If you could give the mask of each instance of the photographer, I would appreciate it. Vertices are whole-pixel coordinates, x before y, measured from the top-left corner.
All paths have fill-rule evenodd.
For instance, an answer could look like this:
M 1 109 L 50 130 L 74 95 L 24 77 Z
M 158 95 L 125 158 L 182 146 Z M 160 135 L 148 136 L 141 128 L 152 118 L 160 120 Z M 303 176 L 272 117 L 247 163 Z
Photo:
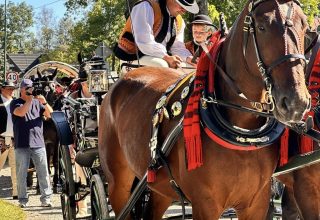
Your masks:
M 51 207 L 51 196 L 52 192 L 50 182 L 50 177 L 48 171 L 45 146 L 43 134 L 43 123 L 42 116 L 49 118 L 51 117 L 52 108 L 46 103 L 46 99 L 41 95 L 38 95 L 33 92 L 33 82 L 29 79 L 23 79 L 20 85 L 20 93 L 21 97 L 11 102 L 10 108 L 12 116 L 15 146 L 17 177 L 17 182 L 18 196 L 20 207 L 26 207 L 28 202 L 27 188 L 26 184 L 27 170 L 29 166 L 30 159 L 31 157 L 35 165 L 40 187 L 41 197 L 40 196 L 41 206 L 47 207 Z

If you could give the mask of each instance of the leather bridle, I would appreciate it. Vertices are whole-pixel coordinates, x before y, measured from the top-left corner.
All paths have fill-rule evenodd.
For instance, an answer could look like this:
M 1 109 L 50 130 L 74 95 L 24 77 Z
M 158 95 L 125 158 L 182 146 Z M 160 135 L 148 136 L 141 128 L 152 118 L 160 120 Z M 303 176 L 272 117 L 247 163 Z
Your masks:
M 257 62 L 257 66 L 262 77 L 265 83 L 266 91 L 267 91 L 266 98 L 266 102 L 274 102 L 271 94 L 272 86 L 271 73 L 273 69 L 277 66 L 290 59 L 300 59 L 306 62 L 305 54 L 288 54 L 287 47 L 287 35 L 288 29 L 293 26 L 293 21 L 294 9 L 293 2 L 294 2 L 300 7 L 302 6 L 298 0 L 293 0 L 293 1 L 289 7 L 288 13 L 284 19 L 283 25 L 284 31 L 285 50 L 285 55 L 281 57 L 276 60 L 271 64 L 268 67 L 263 61 L 260 54 L 255 30 L 253 14 L 254 10 L 262 3 L 269 0 L 260 0 L 256 1 L 252 0 L 249 4 L 248 8 L 249 14 L 245 18 L 243 31 L 244 29 L 243 46 L 243 54 L 246 58 L 246 51 L 248 43 L 249 37 L 252 36 Z M 283 19 L 282 13 L 280 9 L 279 4 L 277 0 L 275 0 L 278 6 L 278 9 L 281 16 Z M 297 40 L 298 44 L 300 41 L 298 38 Z

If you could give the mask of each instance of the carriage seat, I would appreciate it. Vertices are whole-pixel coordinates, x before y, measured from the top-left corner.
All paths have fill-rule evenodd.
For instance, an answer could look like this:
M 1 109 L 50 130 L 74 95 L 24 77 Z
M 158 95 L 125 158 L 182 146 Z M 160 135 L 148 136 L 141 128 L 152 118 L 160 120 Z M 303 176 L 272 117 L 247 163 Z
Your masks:
M 95 160 L 98 159 L 99 155 L 98 152 L 98 148 L 87 148 L 89 149 L 84 149 L 77 152 L 75 159 L 75 160 L 80 166 L 85 167 L 92 167 L 94 163 Z

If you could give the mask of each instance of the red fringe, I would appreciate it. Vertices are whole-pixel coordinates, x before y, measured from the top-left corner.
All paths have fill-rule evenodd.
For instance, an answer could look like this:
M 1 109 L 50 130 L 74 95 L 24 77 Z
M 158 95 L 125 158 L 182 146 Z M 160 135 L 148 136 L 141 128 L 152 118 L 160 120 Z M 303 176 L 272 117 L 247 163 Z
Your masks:
M 311 138 L 305 136 L 301 136 L 300 145 L 300 154 L 304 154 L 310 152 L 312 152 L 314 150 L 313 141 Z
M 287 128 L 285 128 L 285 130 L 281 137 L 280 155 L 280 166 L 282 166 L 286 164 L 287 162 L 288 164 L 288 146 L 289 142 L 288 144 L 289 136 L 289 129 Z
M 187 165 L 188 171 L 190 171 L 199 167 L 203 165 L 202 149 L 203 148 L 198 146 L 202 146 L 201 140 L 201 136 L 199 135 L 197 135 L 187 139 L 186 142 L 187 160 L 188 164 Z
M 147 181 L 148 183 L 152 183 L 155 182 L 156 178 L 156 171 L 152 169 L 148 169 L 147 174 Z

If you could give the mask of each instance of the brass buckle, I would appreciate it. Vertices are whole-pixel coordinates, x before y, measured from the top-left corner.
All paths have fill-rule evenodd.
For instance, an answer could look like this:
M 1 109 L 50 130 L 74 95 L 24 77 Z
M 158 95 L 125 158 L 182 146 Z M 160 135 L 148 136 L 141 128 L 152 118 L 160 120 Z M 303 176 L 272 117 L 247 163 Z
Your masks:
M 259 102 L 254 102 L 253 101 L 252 106 L 258 110 L 260 112 L 264 111 L 263 110 L 263 104 Z

